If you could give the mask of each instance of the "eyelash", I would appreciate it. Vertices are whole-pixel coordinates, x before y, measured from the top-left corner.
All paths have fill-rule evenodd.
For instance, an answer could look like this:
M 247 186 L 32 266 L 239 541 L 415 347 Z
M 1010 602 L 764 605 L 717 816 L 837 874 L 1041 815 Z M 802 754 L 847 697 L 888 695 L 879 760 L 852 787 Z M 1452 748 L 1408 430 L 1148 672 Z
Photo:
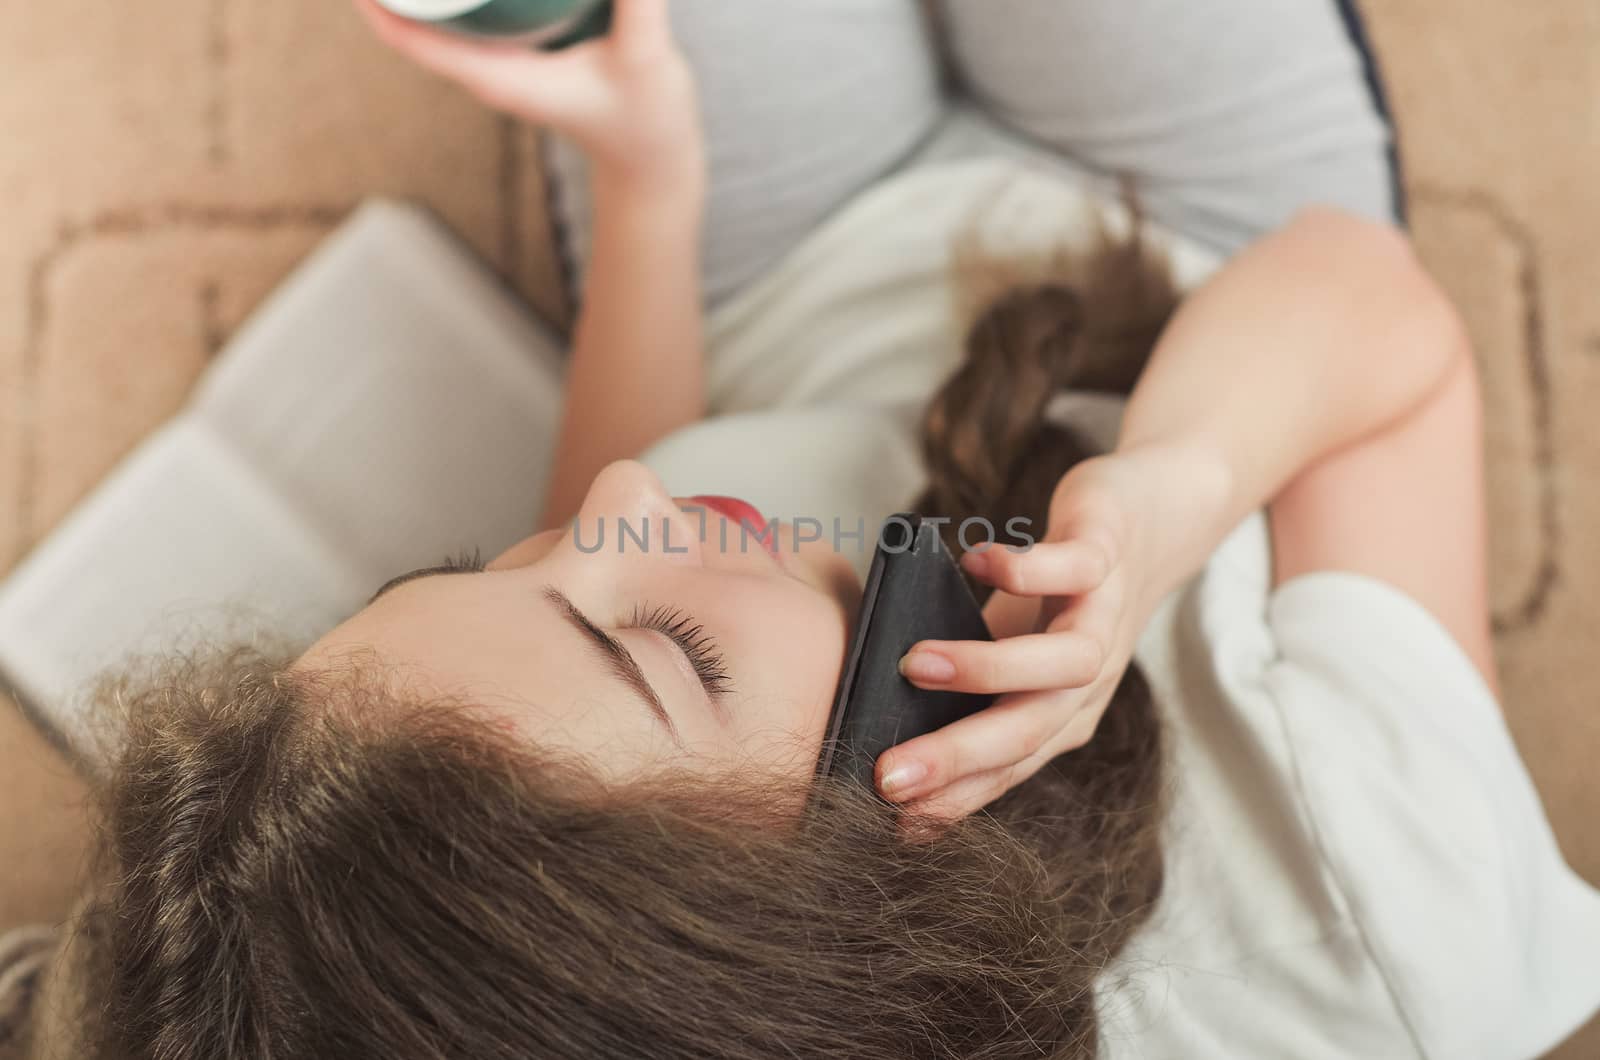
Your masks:
M 656 631 L 672 639 L 686 655 L 709 695 L 714 699 L 732 691 L 732 682 L 724 656 L 713 637 L 681 610 L 664 606 L 648 607 L 641 605 L 636 607 L 626 627 Z M 481 572 L 487 567 L 479 548 L 447 559 L 435 569 L 439 572 Z
M 709 695 L 714 699 L 732 690 L 731 676 L 726 667 L 725 658 L 716 643 L 715 639 L 681 610 L 667 607 L 646 607 L 642 605 L 636 608 L 626 628 L 645 629 L 656 631 L 670 638 L 684 651 Z
M 469 552 L 464 550 L 453 558 L 447 558 L 435 569 L 439 572 L 457 573 L 462 572 L 483 572 L 486 568 L 486 563 L 482 556 L 481 548 L 475 548 Z

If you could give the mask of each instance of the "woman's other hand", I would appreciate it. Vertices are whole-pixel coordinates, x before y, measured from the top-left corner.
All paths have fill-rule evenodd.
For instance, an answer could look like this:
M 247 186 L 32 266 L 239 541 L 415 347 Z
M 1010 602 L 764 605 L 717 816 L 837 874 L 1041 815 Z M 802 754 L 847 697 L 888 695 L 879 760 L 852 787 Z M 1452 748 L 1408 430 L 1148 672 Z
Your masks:
M 596 474 L 615 461 L 634 457 L 667 435 L 704 417 L 706 408 L 700 248 L 707 184 L 706 159 L 694 77 L 672 34 L 668 0 L 616 0 L 609 34 L 551 53 L 516 44 L 468 39 L 395 16 L 374 0 L 355 0 L 380 37 L 401 53 L 460 84 L 491 106 L 563 134 L 589 156 L 594 218 L 592 245 L 565 383 L 564 408 L 541 522 L 546 528 L 565 525 L 575 515 Z
M 613 28 L 607 36 L 556 52 L 541 52 L 525 45 L 473 40 L 397 16 L 373 0 L 356 0 L 357 7 L 383 41 L 420 65 L 459 83 L 489 106 L 566 135 L 589 155 L 600 176 L 660 187 L 664 182 L 704 181 L 704 150 L 693 75 L 672 34 L 667 0 L 616 0 Z
M 1192 448 L 1153 447 L 1085 460 L 1065 476 L 1053 495 L 1046 538 L 1024 552 L 997 546 L 963 556 L 963 566 L 975 577 L 997 589 L 985 611 L 995 642 L 924 641 L 914 645 L 901 664 L 907 679 L 921 688 L 998 694 L 990 708 L 887 751 L 877 762 L 877 782 L 884 796 L 925 818 L 954 819 L 975 812 L 1032 776 L 1052 758 L 1088 743 L 1131 661 L 1138 638 L 1160 602 L 1181 574 L 1166 557 L 1176 551 L 1172 537 L 1204 524 L 1223 504 L 1227 488 L 1226 469 L 1213 457 Z

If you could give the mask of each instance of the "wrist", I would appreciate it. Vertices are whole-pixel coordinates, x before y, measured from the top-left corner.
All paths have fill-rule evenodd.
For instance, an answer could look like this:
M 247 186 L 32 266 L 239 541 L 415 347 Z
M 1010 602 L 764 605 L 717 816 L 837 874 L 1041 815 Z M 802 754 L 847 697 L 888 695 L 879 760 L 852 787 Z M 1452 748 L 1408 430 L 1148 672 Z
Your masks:
M 702 202 L 707 194 L 708 164 L 702 133 L 697 118 L 650 123 L 642 119 L 612 143 L 587 149 L 592 167 L 592 178 L 597 197 L 603 194 L 624 197 L 646 196 L 673 202 Z
M 1194 574 L 1244 513 L 1237 511 L 1234 475 L 1223 451 L 1201 438 L 1142 442 L 1118 448 L 1106 458 L 1114 474 L 1125 482 L 1126 494 L 1133 498 L 1128 546 L 1145 578 L 1150 607 Z
M 597 225 L 616 219 L 632 227 L 643 225 L 653 227 L 693 227 L 697 232 L 703 216 L 706 193 L 706 176 L 703 166 L 680 162 L 671 164 L 629 165 L 597 163 L 592 172 L 591 186 Z

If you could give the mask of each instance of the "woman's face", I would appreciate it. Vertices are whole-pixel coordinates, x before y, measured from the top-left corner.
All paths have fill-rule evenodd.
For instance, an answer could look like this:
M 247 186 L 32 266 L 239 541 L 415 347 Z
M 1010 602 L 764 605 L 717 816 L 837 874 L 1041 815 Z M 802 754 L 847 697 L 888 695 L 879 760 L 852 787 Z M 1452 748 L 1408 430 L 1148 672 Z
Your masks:
M 394 585 L 312 647 L 296 666 L 335 665 L 367 648 L 376 653 L 395 686 L 462 696 L 483 707 L 487 720 L 538 744 L 577 750 L 610 777 L 629 777 L 654 764 L 686 761 L 709 770 L 746 764 L 798 773 L 814 769 L 861 589 L 849 562 L 824 542 L 795 546 L 790 527 L 781 527 L 772 549 L 723 500 L 670 498 L 654 475 L 637 462 L 618 462 L 595 478 L 574 526 L 529 537 L 479 570 L 424 574 Z

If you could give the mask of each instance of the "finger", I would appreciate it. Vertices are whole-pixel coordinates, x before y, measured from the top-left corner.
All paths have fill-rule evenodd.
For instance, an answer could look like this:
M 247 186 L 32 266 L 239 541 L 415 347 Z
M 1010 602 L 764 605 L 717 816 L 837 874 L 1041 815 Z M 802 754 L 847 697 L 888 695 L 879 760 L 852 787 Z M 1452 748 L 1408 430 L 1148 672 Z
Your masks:
M 1017 635 L 998 641 L 925 641 L 917 643 L 901 660 L 900 672 L 915 685 L 928 689 L 994 694 L 1045 689 L 1075 688 L 1090 683 L 1098 676 L 1105 657 L 1100 641 L 1077 631 Z
M 1048 763 L 1060 755 L 1078 749 L 1088 743 L 1097 727 L 1098 717 L 1087 711 L 1081 711 L 1057 736 L 1031 755 L 1017 763 L 958 779 L 951 784 L 901 805 L 906 812 L 944 821 L 954 820 L 982 809 L 1031 778 Z
M 928 826 L 956 821 L 979 811 L 1005 794 L 1010 788 L 1009 779 L 1004 771 L 993 771 L 965 780 L 941 790 L 933 795 L 902 806 L 903 810 L 920 824 L 923 834 L 936 833 L 936 829 Z
M 1126 510 L 1113 494 L 1093 484 L 1093 476 L 1085 480 L 1081 473 L 1088 470 L 1087 465 L 1080 465 L 1059 482 L 1051 499 L 1047 538 L 1052 541 L 1083 540 L 1096 544 L 1104 551 L 1112 566 L 1117 563 L 1120 543 L 1126 539 L 1128 528 Z
M 963 556 L 962 565 L 975 577 L 1010 594 L 1032 596 L 1079 594 L 1092 591 L 1103 583 L 1111 570 L 1111 562 L 1102 545 L 1086 540 L 1065 540 L 1036 544 L 1020 553 L 1003 546 L 968 552 Z
M 928 795 L 965 778 L 1011 766 L 1045 749 L 1062 745 L 1057 738 L 1082 706 L 1081 696 L 1069 690 L 1004 696 L 991 707 L 884 752 L 875 764 L 875 778 L 879 791 L 890 801 L 905 803 Z
M 915 801 L 903 805 L 903 810 L 914 818 L 921 819 L 922 828 L 927 831 L 930 825 L 958 820 L 983 809 L 1029 779 L 1055 755 L 1041 752 L 1012 765 L 965 778 Z
M 656 48 L 672 40 L 670 13 L 668 0 L 615 0 L 612 35 L 616 43 L 625 49 Z
M 575 111 L 592 92 L 590 58 L 581 48 L 548 55 L 522 46 L 490 41 L 476 41 L 394 15 L 372 0 L 357 0 L 358 5 L 382 41 L 427 70 L 455 81 L 475 95 L 500 108 L 517 110 L 522 116 L 537 120 L 556 120 Z
M 529 121 L 560 125 L 582 120 L 604 93 L 593 60 L 592 45 L 581 45 L 552 54 L 542 54 L 522 49 L 508 52 L 497 50 L 474 58 L 459 56 L 452 58 L 453 69 L 439 71 L 455 79 L 481 100 L 498 109 L 509 111 Z

